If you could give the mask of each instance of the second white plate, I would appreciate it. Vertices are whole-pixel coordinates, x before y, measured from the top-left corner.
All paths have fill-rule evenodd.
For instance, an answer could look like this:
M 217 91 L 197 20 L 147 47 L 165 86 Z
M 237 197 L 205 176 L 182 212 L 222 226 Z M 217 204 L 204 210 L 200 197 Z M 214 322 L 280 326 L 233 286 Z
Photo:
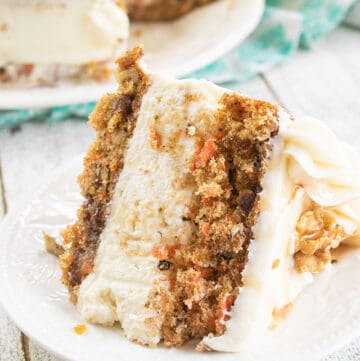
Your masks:
M 143 43 L 145 47 L 145 60 L 152 72 L 156 73 L 161 72 L 177 77 L 183 76 L 208 64 L 222 56 L 239 43 L 254 30 L 261 18 L 264 8 L 264 0 L 221 0 L 196 9 L 189 14 L 177 20 L 170 22 L 147 24 L 131 24 L 129 47 Z M 113 82 L 102 84 L 91 83 L 78 85 L 64 85 L 53 87 L 38 87 L 25 90 L 0 88 L 0 109 L 33 108 L 43 108 L 89 102 L 98 100 L 103 94 L 115 90 L 117 85 Z

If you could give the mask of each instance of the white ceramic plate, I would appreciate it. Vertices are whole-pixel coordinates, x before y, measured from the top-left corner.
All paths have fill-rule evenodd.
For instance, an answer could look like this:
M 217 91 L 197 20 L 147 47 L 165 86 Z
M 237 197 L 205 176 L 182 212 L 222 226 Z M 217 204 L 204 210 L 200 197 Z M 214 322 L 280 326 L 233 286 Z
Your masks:
M 56 258 L 45 252 L 42 237 L 43 229 L 51 235 L 57 236 L 62 228 L 74 220 L 76 209 L 81 201 L 75 179 L 81 170 L 81 160 L 77 160 L 61 169 L 34 191 L 9 214 L 0 226 L 0 299 L 6 311 L 26 334 L 54 354 L 67 360 L 76 361 L 144 361 L 183 361 L 186 356 L 186 361 L 319 361 L 321 357 L 335 350 L 360 334 L 360 251 L 355 251 L 345 257 L 328 271 L 317 276 L 313 284 L 306 288 L 296 302 L 290 315 L 277 329 L 258 341 L 254 347 L 241 354 L 205 353 L 196 352 L 190 347 L 181 349 L 149 348 L 132 343 L 125 339 L 119 327 L 107 328 L 89 325 L 86 333 L 80 336 L 74 333 L 73 327 L 83 321 L 74 306 L 69 302 L 66 290 L 59 281 L 60 273 Z
M 139 44 L 145 44 L 145 60 L 152 72 L 160 72 L 170 74 L 177 77 L 185 75 L 210 63 L 229 51 L 253 31 L 261 18 L 264 8 L 264 0 L 221 0 L 194 10 L 186 16 L 172 22 L 151 24 L 131 24 L 129 47 Z M 39 87 L 26 90 L 16 89 L 0 89 L 0 109 L 31 108 L 41 108 L 89 102 L 98 100 L 104 93 L 115 90 L 117 85 L 113 82 L 102 84 L 63 85 L 55 87 Z

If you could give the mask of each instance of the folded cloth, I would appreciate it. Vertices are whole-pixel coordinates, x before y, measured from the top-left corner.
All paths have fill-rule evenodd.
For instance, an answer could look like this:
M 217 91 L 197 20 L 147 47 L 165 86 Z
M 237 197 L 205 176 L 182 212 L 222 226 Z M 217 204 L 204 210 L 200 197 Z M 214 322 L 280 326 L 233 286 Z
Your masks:
M 322 37 L 341 23 L 347 15 L 346 22 L 360 29 L 360 0 L 267 0 L 266 9 L 262 20 L 258 27 L 250 37 L 229 53 L 215 62 L 187 76 L 198 78 L 204 78 L 219 84 L 234 82 L 242 82 L 247 80 L 259 73 L 263 72 L 287 59 L 300 47 L 310 47 L 317 39 Z M 65 106 L 42 110 L 20 110 L 0 111 L 0 128 L 15 125 L 28 120 L 43 120 L 51 122 L 56 122 L 69 117 L 76 117 L 87 118 L 94 107 L 94 103 L 89 103 L 70 106 Z

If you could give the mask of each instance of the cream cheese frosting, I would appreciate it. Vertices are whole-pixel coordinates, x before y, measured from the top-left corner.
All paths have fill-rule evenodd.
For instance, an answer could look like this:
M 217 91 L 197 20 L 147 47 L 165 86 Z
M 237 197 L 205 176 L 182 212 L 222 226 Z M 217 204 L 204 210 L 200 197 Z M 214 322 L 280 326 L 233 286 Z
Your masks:
M 359 213 L 355 211 L 359 208 L 360 184 L 359 157 L 353 149 L 337 140 L 335 136 L 323 122 L 312 118 L 306 118 L 293 121 L 286 112 L 280 111 L 280 132 L 273 142 L 273 150 L 268 170 L 264 178 L 259 219 L 253 230 L 254 238 L 249 249 L 249 258 L 243 273 L 243 285 L 240 289 L 239 295 L 230 313 L 230 318 L 226 323 L 226 332 L 220 337 L 207 336 L 203 342 L 213 350 L 230 352 L 239 352 L 255 345 L 265 332 L 270 332 L 275 321 L 273 315 L 282 310 L 288 312 L 298 293 L 314 278 L 310 272 L 298 273 L 294 270 L 295 232 L 297 222 L 302 212 L 308 208 L 311 202 L 327 208 L 334 216 L 337 223 L 343 226 L 348 237 L 348 244 L 360 246 L 360 237 L 357 237 L 360 227 Z
M 288 172 L 290 177 L 294 183 L 301 184 L 311 199 L 322 206 L 336 206 L 347 202 L 356 198 L 360 197 L 359 168 L 355 165 L 359 164 L 359 157 L 355 150 L 348 145 L 339 141 L 336 137 L 326 125 L 318 119 L 310 118 L 304 118 L 294 122 L 283 131 L 283 135 L 285 143 L 285 152 L 289 158 Z
M 94 61 L 112 60 L 125 49 L 129 25 L 127 16 L 123 9 L 118 6 L 114 0 L 84 0 L 80 1 L 68 0 L 43 0 L 39 1 L 3 0 L 0 4 L 0 66 L 4 66 L 9 63 L 38 64 L 58 64 L 79 65 Z

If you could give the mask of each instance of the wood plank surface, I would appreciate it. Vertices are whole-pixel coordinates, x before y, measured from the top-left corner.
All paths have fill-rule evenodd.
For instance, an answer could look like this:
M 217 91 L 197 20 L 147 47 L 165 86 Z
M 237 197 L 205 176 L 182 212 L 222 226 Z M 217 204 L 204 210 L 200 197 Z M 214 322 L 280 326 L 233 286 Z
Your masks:
M 50 172 L 72 160 L 75 157 L 81 156 L 84 152 L 93 135 L 92 129 L 83 121 L 67 121 L 56 124 L 34 123 L 28 123 L 21 126 L 19 130 L 13 131 L 7 129 L 0 132 L 0 148 L 4 182 L 8 208 L 10 211 L 16 200 L 17 196 L 27 192 L 36 184 L 39 184 Z
M 18 329 L 7 316 L 4 311 L 0 305 L 0 360 L 5 361 L 25 361 L 24 354 L 22 346 L 22 340 L 21 333 Z

